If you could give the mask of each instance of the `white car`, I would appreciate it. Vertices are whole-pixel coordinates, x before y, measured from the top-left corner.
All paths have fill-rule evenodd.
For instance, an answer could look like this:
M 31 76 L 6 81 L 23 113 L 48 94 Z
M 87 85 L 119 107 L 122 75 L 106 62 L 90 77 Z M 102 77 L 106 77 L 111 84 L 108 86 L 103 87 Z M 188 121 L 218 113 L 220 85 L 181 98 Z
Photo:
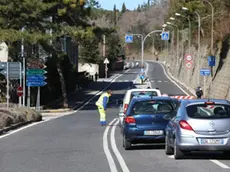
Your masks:
M 160 90 L 158 89 L 153 89 L 149 88 L 147 89 L 133 89 L 127 90 L 127 91 L 124 97 L 123 101 L 120 101 L 119 104 L 121 104 L 119 112 L 119 126 L 121 126 L 123 122 L 124 115 L 126 112 L 128 108 L 129 104 L 134 96 L 147 96 L 145 95 L 154 96 L 162 96 Z

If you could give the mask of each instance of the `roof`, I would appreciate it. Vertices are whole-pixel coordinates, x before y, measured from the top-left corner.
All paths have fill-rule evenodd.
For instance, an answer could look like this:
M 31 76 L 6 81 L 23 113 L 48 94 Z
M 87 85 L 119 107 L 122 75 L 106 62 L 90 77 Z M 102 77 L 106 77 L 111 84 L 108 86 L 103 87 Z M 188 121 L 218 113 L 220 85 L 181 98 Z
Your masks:
M 132 92 L 135 91 L 160 91 L 160 90 L 152 88 L 137 88 L 133 89 L 127 90 Z
M 154 96 L 149 96 L 145 95 L 147 96 L 144 95 L 142 96 L 137 96 L 133 97 L 132 101 L 134 102 L 139 101 L 155 100 L 177 100 L 178 102 L 178 99 L 169 97 Z
M 208 102 L 214 102 L 220 104 L 230 104 L 230 102 L 228 100 L 222 99 L 185 99 L 181 100 L 181 103 L 190 104 L 198 104 Z

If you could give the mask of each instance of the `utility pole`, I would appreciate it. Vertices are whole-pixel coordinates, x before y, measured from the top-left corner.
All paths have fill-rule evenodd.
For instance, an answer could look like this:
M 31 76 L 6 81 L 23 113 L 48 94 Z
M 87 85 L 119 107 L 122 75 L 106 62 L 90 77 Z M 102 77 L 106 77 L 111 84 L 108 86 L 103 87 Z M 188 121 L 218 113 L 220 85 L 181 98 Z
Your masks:
M 21 56 L 23 60 L 23 107 L 25 107 L 25 103 L 26 97 L 25 98 L 26 94 L 26 61 L 24 55 L 24 39 L 22 39 L 21 46 Z M 22 29 L 22 32 L 24 32 L 24 26 Z

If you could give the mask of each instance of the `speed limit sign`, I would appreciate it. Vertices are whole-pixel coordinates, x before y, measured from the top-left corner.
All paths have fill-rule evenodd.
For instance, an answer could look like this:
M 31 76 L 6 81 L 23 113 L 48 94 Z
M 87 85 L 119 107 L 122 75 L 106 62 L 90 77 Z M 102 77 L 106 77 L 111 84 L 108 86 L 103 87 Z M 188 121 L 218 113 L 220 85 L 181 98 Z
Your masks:
M 186 55 L 185 56 L 185 60 L 188 62 L 192 61 L 193 59 L 192 55 L 188 54 Z

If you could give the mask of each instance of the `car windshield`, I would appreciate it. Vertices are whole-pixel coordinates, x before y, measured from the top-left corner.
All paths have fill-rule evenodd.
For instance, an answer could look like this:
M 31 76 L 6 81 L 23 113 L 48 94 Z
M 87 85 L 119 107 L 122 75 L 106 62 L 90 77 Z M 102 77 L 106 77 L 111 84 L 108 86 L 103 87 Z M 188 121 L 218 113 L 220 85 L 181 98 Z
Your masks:
M 228 105 L 218 104 L 212 105 L 199 104 L 195 105 L 191 105 L 186 107 L 186 109 L 187 113 L 190 118 L 203 119 L 217 119 L 226 118 L 230 118 L 230 106 Z
M 155 91 L 135 91 L 131 93 L 131 99 L 135 96 L 158 96 L 158 93 Z
M 148 101 L 143 101 L 137 102 L 133 105 L 132 110 L 132 114 L 136 115 L 147 114 L 160 114 L 171 113 L 174 109 L 171 101 L 167 100 L 150 100 Z

